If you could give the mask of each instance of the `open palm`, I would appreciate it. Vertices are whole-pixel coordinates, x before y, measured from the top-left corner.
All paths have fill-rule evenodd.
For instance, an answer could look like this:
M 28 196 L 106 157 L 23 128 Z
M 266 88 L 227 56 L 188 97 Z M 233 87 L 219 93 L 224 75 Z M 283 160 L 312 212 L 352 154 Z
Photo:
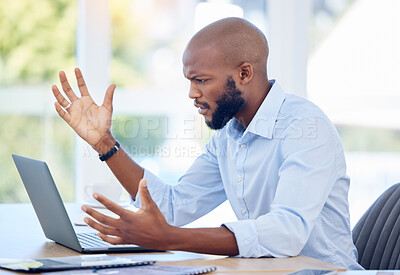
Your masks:
M 110 85 L 107 90 L 104 99 L 103 103 L 100 107 L 95 103 L 89 93 L 81 72 L 77 67 L 75 73 L 81 96 L 80 98 L 74 93 L 63 71 L 59 75 L 62 88 L 69 101 L 62 95 L 56 85 L 51 86 L 53 93 L 57 100 L 55 107 L 58 113 L 78 135 L 86 141 L 92 146 L 94 146 L 99 143 L 104 136 L 110 131 L 112 115 L 112 101 L 115 88 L 114 84 Z

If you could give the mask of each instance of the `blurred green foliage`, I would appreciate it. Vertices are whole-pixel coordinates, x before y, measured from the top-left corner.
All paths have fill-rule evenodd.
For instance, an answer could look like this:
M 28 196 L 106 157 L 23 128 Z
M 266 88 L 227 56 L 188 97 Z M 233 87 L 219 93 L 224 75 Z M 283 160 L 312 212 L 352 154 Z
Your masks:
M 77 15 L 77 1 L 61 0 L 20 0 L 16 1 L 0 0 L 0 86 L 5 86 L 19 84 L 34 84 L 53 81 L 57 79 L 57 73 L 60 69 L 60 66 L 66 70 L 72 70 L 75 63 L 75 39 Z
M 366 127 L 352 126 L 348 126 L 338 125 L 336 127 L 341 138 L 344 146 L 345 151 L 373 152 L 400 152 L 400 130 Z
M 163 143 L 166 132 L 167 124 L 167 118 L 158 116 L 147 116 L 143 117 L 129 116 L 116 116 L 112 123 L 112 130 L 113 135 L 121 144 L 131 157 L 138 156 L 145 157 L 154 156 L 156 153 L 155 148 Z
M 52 173 L 54 179 L 64 200 L 71 201 L 74 199 L 74 191 L 73 140 L 73 133 L 65 123 L 59 118 L 54 116 L 50 121 L 50 125 L 46 124 L 43 117 L 35 116 L 11 115 L 0 115 L 0 123 L 1 127 L 0 136 L 1 143 L 0 150 L 0 203 L 25 202 L 29 201 L 27 195 L 12 159 L 11 154 L 13 153 L 46 161 Z M 50 132 L 50 136 L 45 136 L 45 132 Z M 50 127 L 50 131 L 46 131 L 45 127 Z
M 146 21 L 142 16 L 147 16 L 142 11 L 133 9 L 131 1 L 121 0 L 112 0 L 110 4 L 112 27 L 112 58 L 110 66 L 111 81 L 118 86 L 129 87 L 144 87 L 148 82 L 146 78 L 146 66 L 149 55 L 151 51 L 151 40 L 146 37 L 144 25 Z
M 28 91 L 32 85 L 48 86 L 50 91 L 50 84 L 58 82 L 58 70 L 63 70 L 70 73 L 76 65 L 76 55 L 77 1 L 61 0 L 22 0 L 14 1 L 0 0 L 0 93 L 9 87 L 19 86 Z M 0 185 L 0 202 L 25 202 L 29 201 L 11 157 L 12 153 L 45 160 L 48 164 L 64 201 L 72 201 L 74 197 L 74 167 L 73 163 L 74 145 L 74 135 L 72 130 L 54 113 L 50 119 L 50 127 L 47 119 L 40 115 L 10 115 L 0 112 Z M 113 55 L 110 72 L 112 81 L 118 85 L 140 87 L 146 84 L 145 68 L 150 46 L 143 26 L 147 15 L 133 9 L 131 1 L 121 0 L 112 0 L 110 4 L 112 26 L 112 43 Z M 113 126 L 117 136 L 126 147 L 131 148 L 139 144 L 149 147 L 161 143 L 162 135 L 159 129 L 145 130 L 143 124 L 159 118 L 119 117 Z M 140 125 L 139 134 L 136 140 L 132 136 L 135 125 Z
M 50 84 L 57 80 L 58 72 L 61 68 L 70 71 L 75 65 L 75 51 L 77 12 L 77 1 L 61 0 L 22 0 L 14 1 L 0 0 L 0 90 L 13 86 L 23 86 L 28 92 L 30 86 L 38 84 L 48 86 L 50 91 Z M 28 198 L 11 157 L 12 153 L 45 160 L 48 164 L 62 196 L 64 200 L 71 202 L 74 198 L 73 133 L 65 123 L 55 113 L 48 119 L 41 115 L 25 115 L 5 114 L 0 111 L 0 202 L 27 202 Z

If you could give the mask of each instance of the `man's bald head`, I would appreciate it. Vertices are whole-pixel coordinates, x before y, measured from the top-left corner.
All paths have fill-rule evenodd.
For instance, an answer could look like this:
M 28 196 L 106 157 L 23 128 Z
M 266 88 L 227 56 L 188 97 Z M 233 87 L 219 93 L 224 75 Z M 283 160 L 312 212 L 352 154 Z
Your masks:
M 185 51 L 208 48 L 209 49 L 217 49 L 221 54 L 225 65 L 236 67 L 245 62 L 251 63 L 258 72 L 265 73 L 268 55 L 268 44 L 264 34 L 255 26 L 246 20 L 232 17 L 219 20 L 205 27 L 195 34 L 188 44 Z

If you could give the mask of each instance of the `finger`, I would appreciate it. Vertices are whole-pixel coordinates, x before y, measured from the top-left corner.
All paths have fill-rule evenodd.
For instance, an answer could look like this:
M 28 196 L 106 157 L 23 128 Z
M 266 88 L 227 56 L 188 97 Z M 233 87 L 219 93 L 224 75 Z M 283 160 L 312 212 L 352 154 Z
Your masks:
M 75 94 L 70 86 L 65 74 L 63 71 L 60 71 L 59 76 L 60 80 L 63 90 L 67 96 L 70 100 L 72 102 L 78 99 L 78 98 Z
M 140 198 L 142 202 L 142 208 L 154 204 L 154 202 L 151 197 L 151 196 L 147 187 L 147 180 L 145 179 L 141 179 L 139 185 L 139 190 Z
M 107 226 L 105 226 L 87 217 L 85 217 L 84 220 L 85 223 L 94 229 L 104 234 L 110 235 L 117 236 L 121 233 L 120 232 L 118 229 Z
M 107 209 L 121 217 L 123 216 L 126 211 L 124 208 L 110 200 L 104 196 L 98 193 L 94 193 L 93 196 L 93 197 L 107 208 Z
M 55 102 L 55 106 L 56 110 L 60 117 L 64 119 L 64 121 L 65 121 L 69 124 L 71 119 L 71 115 L 65 111 L 63 109 L 60 104 L 61 103 Z
M 89 96 L 88 90 L 82 74 L 79 68 L 75 68 L 75 73 L 79 89 L 82 96 Z
M 105 95 L 103 102 L 103 106 L 109 110 L 110 111 L 112 111 L 112 105 L 113 97 L 116 86 L 115 84 L 111 84 L 108 88 Z
M 70 102 L 65 99 L 62 95 L 58 89 L 59 88 L 55 85 L 53 85 L 52 88 L 53 93 L 57 100 L 60 105 L 64 108 L 65 108 L 70 105 Z
M 123 244 L 125 243 L 121 237 L 111 237 L 101 233 L 99 233 L 98 236 L 105 241 L 111 244 L 116 245 Z
M 117 219 L 110 217 L 101 213 L 86 205 L 82 205 L 82 210 L 95 219 L 99 222 L 108 226 L 115 227 L 113 228 L 118 228 L 119 223 Z

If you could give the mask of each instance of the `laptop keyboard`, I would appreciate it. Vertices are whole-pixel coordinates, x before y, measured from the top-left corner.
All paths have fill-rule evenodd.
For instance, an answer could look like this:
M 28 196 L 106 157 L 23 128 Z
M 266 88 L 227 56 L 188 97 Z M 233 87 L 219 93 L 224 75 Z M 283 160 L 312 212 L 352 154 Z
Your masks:
M 104 241 L 94 232 L 89 232 L 91 233 L 78 233 L 77 236 L 78 240 L 83 248 L 104 248 L 111 247 L 115 248 L 132 247 L 137 247 L 136 245 L 130 244 L 124 244 L 114 245 Z
M 97 233 L 92 232 L 94 233 L 78 233 L 77 236 L 80 243 L 82 247 L 87 248 L 107 247 L 109 247 L 113 246 L 113 245 L 102 240 L 97 234 Z

